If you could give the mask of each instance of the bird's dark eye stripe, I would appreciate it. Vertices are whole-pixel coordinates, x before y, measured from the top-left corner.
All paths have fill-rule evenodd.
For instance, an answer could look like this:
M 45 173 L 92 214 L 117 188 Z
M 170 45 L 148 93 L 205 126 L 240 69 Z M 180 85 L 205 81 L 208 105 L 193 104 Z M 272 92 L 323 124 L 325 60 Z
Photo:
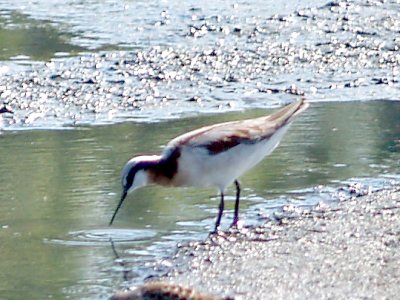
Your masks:
M 126 181 L 124 187 L 126 191 L 132 186 L 135 176 L 137 172 L 140 168 L 139 168 L 138 164 L 134 166 L 129 170 L 129 171 L 126 177 Z
M 137 171 L 137 168 L 135 167 L 131 169 L 130 170 L 126 178 L 126 181 L 124 187 L 127 191 L 131 186 L 132 186 L 135 175 Z
M 136 174 L 139 170 L 147 169 L 149 165 L 149 163 L 147 162 L 140 162 L 133 166 L 129 171 L 127 177 L 126 175 L 126 180 L 125 185 L 123 182 L 124 188 L 127 192 L 132 185 Z

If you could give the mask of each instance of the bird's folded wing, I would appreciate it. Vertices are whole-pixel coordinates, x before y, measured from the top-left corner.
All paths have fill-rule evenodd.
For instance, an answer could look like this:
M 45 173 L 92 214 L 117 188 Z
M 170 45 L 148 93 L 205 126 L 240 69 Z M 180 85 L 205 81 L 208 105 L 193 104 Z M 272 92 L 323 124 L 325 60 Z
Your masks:
M 274 122 L 267 122 L 264 120 L 254 119 L 250 120 L 225 123 L 202 128 L 182 135 L 173 140 L 168 144 L 167 148 L 172 149 L 170 148 L 184 147 L 186 146 L 196 148 L 205 148 L 211 154 L 217 154 L 227 150 L 240 144 L 247 144 L 254 143 L 262 139 L 270 137 L 276 130 Z
M 297 114 L 308 107 L 301 99 L 300 101 L 293 103 L 270 115 L 254 119 L 222 123 L 201 128 L 179 136 L 171 141 L 167 146 L 168 149 L 186 146 L 193 147 L 201 147 L 207 149 L 210 154 L 217 154 L 227 150 L 240 144 L 251 144 L 270 137 L 280 128 L 290 123 Z

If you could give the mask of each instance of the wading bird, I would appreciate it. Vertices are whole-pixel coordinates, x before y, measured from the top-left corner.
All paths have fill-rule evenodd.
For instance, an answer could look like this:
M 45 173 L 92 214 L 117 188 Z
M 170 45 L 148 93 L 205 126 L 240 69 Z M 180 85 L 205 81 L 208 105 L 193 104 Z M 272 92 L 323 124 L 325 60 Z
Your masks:
M 295 117 L 309 106 L 302 98 L 300 101 L 291 104 L 270 115 L 252 119 L 222 123 L 200 128 L 177 137 L 169 142 L 161 155 L 148 155 L 135 157 L 128 161 L 122 171 L 122 196 L 110 222 L 112 224 L 117 213 L 128 193 L 136 189 L 149 184 L 157 184 L 165 186 L 171 186 L 216 187 L 220 193 L 220 203 L 214 232 L 217 232 L 224 209 L 224 192 L 229 185 L 235 182 L 236 190 L 236 197 L 233 222 L 231 226 L 236 226 L 239 218 L 240 185 L 238 179 L 242 175 L 257 164 L 275 149 Z

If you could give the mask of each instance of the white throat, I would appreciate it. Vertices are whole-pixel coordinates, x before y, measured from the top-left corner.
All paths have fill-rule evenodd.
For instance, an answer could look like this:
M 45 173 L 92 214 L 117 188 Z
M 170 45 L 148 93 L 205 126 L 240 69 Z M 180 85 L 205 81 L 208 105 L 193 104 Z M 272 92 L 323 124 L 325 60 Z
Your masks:
M 149 179 L 147 171 L 143 170 L 140 170 L 136 173 L 134 181 L 131 187 L 129 188 L 128 193 L 130 193 L 135 190 L 141 187 L 143 187 L 147 185 L 149 181 Z

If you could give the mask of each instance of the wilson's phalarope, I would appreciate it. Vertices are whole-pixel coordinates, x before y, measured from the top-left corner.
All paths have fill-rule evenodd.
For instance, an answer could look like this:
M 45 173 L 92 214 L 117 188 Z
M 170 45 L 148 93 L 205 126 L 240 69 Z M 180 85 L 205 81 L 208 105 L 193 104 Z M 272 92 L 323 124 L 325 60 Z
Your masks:
M 217 232 L 224 209 L 224 193 L 226 188 L 234 182 L 236 187 L 236 199 L 232 226 L 236 225 L 238 220 L 240 193 L 240 185 L 237 179 L 247 171 L 253 167 L 274 150 L 287 130 L 294 118 L 309 106 L 302 98 L 300 101 L 293 103 L 270 115 L 252 119 L 222 123 L 200 128 L 182 135 L 170 141 L 161 155 L 141 156 L 135 157 L 128 161 L 122 171 L 122 184 L 123 190 L 121 199 L 109 223 L 112 224 L 117 213 L 128 193 L 147 184 L 157 184 L 167 186 L 186 186 L 203 187 L 212 186 L 217 187 L 220 193 L 220 199 L 219 210 L 215 226 L 215 232 Z

